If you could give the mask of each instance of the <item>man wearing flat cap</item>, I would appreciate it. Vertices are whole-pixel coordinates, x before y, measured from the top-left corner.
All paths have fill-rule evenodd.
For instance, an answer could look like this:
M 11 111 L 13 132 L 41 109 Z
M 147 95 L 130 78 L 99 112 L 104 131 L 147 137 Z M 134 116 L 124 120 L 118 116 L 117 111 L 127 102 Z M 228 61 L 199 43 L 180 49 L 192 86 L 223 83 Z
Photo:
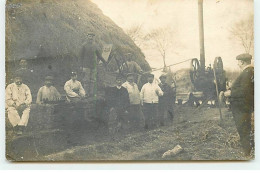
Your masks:
M 167 77 L 166 74 L 162 74 L 159 79 L 160 79 L 159 87 L 160 87 L 164 94 L 162 94 L 164 95 L 159 97 L 159 115 L 160 125 L 163 126 L 164 126 L 166 121 L 172 123 L 173 119 L 173 107 L 175 100 L 174 92 L 170 85 L 167 83 L 166 82 Z
M 79 56 L 78 62 L 79 66 L 82 71 L 83 75 L 83 86 L 89 96 L 93 96 L 97 94 L 97 84 L 101 84 L 101 81 L 99 81 L 98 73 L 98 69 L 99 61 L 102 61 L 105 66 L 106 62 L 102 56 L 101 51 L 95 42 L 95 36 L 94 32 L 90 31 L 87 34 L 86 42 L 83 43 L 80 53 L 80 58 Z
M 137 85 L 134 81 L 134 74 L 132 73 L 128 73 L 127 75 L 127 79 L 126 81 L 122 86 L 127 89 L 129 96 L 130 102 L 128 119 L 130 128 L 134 129 L 132 130 L 140 129 L 142 125 L 141 124 L 141 120 L 143 120 L 143 114 L 141 109 L 140 92 Z
M 134 75 L 134 79 L 137 84 L 139 82 L 137 81 L 141 79 L 139 79 L 138 79 L 143 72 L 142 68 L 133 60 L 133 55 L 132 53 L 129 53 L 125 54 L 125 56 L 126 62 L 122 65 L 124 73 L 129 74 L 127 73 L 132 73 Z
M 14 131 L 20 136 L 23 132 L 28 123 L 30 110 L 30 107 L 32 100 L 31 92 L 28 86 L 22 82 L 22 78 L 20 73 L 15 73 L 14 83 L 9 84 L 6 89 L 5 96 L 6 107 L 9 121 L 14 128 Z
M 246 155 L 250 155 L 252 149 L 253 149 L 254 145 L 253 130 L 253 123 L 252 123 L 254 108 L 254 68 L 251 64 L 252 55 L 248 54 L 241 54 L 236 57 L 238 61 L 238 65 L 241 70 L 242 71 L 238 77 L 234 82 L 232 85 L 231 90 L 231 107 L 233 116 L 236 126 L 238 132 L 240 137 L 240 141 Z
M 108 114 L 109 121 L 108 122 L 109 131 L 112 135 L 114 133 L 116 129 L 114 128 L 121 128 L 126 129 L 127 123 L 127 118 L 128 110 L 130 103 L 130 101 L 127 89 L 123 87 L 122 86 L 123 80 L 124 80 L 122 75 L 118 75 L 115 82 L 116 86 L 112 87 L 107 87 L 105 90 L 105 97 Z
M 58 101 L 59 100 L 61 96 L 59 92 L 57 90 L 53 85 L 53 77 L 51 76 L 46 76 L 45 79 L 45 85 L 40 88 L 37 95 L 36 103 L 39 104 L 48 104 L 54 101 Z
M 85 93 L 86 95 L 84 88 L 82 86 L 81 82 L 77 80 L 77 73 L 75 72 L 71 72 L 71 79 L 65 83 L 64 88 L 65 91 L 67 96 L 67 100 L 70 102 L 76 102 L 80 100 L 85 97 Z
M 140 93 L 141 103 L 142 106 L 143 104 L 143 111 L 145 119 L 145 129 L 148 129 L 155 128 L 159 125 L 158 118 L 158 106 L 159 96 L 161 96 L 163 95 L 163 91 L 161 89 L 154 81 L 154 75 L 152 74 L 148 74 L 147 76 L 148 78 L 148 82 L 145 84 L 143 86 Z

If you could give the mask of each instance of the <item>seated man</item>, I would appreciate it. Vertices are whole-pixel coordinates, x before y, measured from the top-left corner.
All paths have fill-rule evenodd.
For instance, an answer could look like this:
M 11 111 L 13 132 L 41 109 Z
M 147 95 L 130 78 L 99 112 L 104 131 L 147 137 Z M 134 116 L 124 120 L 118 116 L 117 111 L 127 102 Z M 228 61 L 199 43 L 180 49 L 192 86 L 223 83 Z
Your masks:
M 60 94 L 54 86 L 52 86 L 53 84 L 53 77 L 51 76 L 47 76 L 45 79 L 45 85 L 40 88 L 38 92 L 37 97 L 36 103 L 39 104 L 47 104 L 51 102 L 60 100 L 61 95 Z
M 22 83 L 22 79 L 20 75 L 21 74 L 15 74 L 14 83 L 9 84 L 6 89 L 6 107 L 8 115 L 8 118 L 15 131 L 18 135 L 21 135 L 27 125 L 29 117 L 30 109 L 30 105 L 32 101 L 31 91 L 30 90 L 28 86 Z
M 81 84 L 82 83 L 77 80 L 77 74 L 76 72 L 72 72 L 71 75 L 71 79 L 65 83 L 64 87 L 65 93 L 66 91 L 67 98 L 69 102 L 76 102 L 80 100 L 84 97 L 85 97 L 85 91 L 82 86 Z

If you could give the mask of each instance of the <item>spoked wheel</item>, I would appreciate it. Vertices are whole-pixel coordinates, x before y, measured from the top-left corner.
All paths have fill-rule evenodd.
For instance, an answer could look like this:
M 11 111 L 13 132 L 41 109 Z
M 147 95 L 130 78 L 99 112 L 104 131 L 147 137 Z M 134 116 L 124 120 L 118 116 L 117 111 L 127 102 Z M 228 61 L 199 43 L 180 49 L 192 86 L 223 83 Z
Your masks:
M 199 75 L 199 71 L 200 67 L 199 62 L 197 58 L 195 58 L 191 60 L 190 69 L 190 74 L 191 82 L 193 83 L 198 79 Z
M 214 61 L 213 67 L 215 71 L 218 84 L 219 88 L 219 92 L 221 91 L 225 91 L 226 89 L 226 77 L 223 66 L 223 62 L 221 57 L 216 57 Z

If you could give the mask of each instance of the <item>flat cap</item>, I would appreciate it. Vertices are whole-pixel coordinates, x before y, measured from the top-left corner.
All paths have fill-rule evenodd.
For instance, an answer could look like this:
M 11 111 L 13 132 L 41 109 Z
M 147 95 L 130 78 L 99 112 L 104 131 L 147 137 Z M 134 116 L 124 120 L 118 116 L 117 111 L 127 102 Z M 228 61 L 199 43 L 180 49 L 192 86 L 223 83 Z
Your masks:
M 47 76 L 46 75 L 45 80 L 52 80 L 55 79 L 51 76 Z
M 71 76 L 76 76 L 77 74 L 77 73 L 73 71 L 72 73 L 71 71 Z
M 241 54 L 236 57 L 236 61 L 237 60 L 247 61 L 252 59 L 252 55 L 251 55 L 247 53 L 243 53 L 245 54 Z
M 91 31 L 90 31 L 86 34 L 89 35 L 95 36 L 95 33 Z

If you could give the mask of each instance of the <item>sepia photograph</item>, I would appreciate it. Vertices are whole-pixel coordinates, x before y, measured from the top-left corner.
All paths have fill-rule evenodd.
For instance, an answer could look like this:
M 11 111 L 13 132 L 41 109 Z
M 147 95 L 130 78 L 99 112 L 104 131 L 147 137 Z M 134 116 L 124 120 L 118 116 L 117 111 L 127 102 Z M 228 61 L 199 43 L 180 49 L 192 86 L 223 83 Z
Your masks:
M 5 156 L 8 161 L 15 162 L 111 162 L 164 162 L 189 161 L 249 161 L 255 159 L 254 98 L 254 0 L 248 0 L 6 0 L 5 9 L 5 139 Z

